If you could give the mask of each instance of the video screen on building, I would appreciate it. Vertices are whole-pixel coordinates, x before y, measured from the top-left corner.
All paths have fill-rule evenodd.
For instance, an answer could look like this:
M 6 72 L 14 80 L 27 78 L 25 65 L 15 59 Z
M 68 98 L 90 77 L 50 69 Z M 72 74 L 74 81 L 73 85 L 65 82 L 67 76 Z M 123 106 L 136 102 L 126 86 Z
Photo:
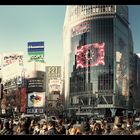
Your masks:
M 97 43 L 89 44 L 82 46 L 78 47 L 76 51 L 76 69 L 81 68 L 92 66 L 105 65 L 104 56 L 105 58 L 105 44 L 104 42 L 102 43 Z
M 28 93 L 28 107 L 44 107 L 45 103 L 45 92 L 31 92 L 33 93 Z

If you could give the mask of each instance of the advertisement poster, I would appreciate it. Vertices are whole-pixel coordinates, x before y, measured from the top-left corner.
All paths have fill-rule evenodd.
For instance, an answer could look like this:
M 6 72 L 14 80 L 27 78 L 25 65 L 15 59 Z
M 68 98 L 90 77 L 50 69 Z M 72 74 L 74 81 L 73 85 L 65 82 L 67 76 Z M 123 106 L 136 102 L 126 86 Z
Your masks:
M 62 89 L 62 85 L 61 80 L 59 80 L 55 79 L 57 80 L 53 79 L 55 80 L 50 80 L 49 83 L 49 92 L 51 93 L 53 91 L 60 91 L 61 93 Z
M 44 90 L 43 79 L 41 78 L 29 78 L 27 81 L 27 90 L 32 92 L 33 91 L 42 92 Z
M 44 107 L 45 105 L 45 92 L 31 92 L 33 93 L 28 93 L 28 107 Z
M 118 51 L 116 53 L 116 62 L 117 60 L 116 69 L 116 73 L 117 71 L 116 78 L 117 78 L 116 82 L 118 89 L 117 89 L 119 93 L 120 93 L 124 96 L 128 95 L 127 94 L 127 90 L 126 89 L 128 81 L 127 78 L 128 80 L 127 75 L 127 67 L 128 67 L 127 62 L 127 58 L 126 54 L 127 54 L 126 50 L 127 52 L 126 48 L 126 44 L 122 38 L 121 37 L 118 41 L 119 46 L 118 47 Z
M 2 56 L 2 63 L 3 67 L 7 66 L 16 62 L 18 62 L 20 66 L 21 65 L 23 64 L 23 53 L 3 53 Z
M 28 52 L 29 62 L 33 61 L 38 62 L 44 62 L 44 42 L 28 42 Z

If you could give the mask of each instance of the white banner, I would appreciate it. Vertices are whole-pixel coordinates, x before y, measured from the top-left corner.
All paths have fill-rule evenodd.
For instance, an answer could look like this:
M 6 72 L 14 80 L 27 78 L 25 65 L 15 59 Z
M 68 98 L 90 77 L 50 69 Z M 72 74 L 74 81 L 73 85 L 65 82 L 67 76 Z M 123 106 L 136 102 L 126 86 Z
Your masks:
M 2 56 L 2 64 L 4 68 L 6 66 L 14 63 L 17 62 L 20 64 L 23 64 L 23 53 L 3 53 Z
M 50 80 L 49 83 L 49 92 L 56 91 L 60 91 L 61 93 L 62 89 L 62 84 L 61 80 L 55 79 L 57 80 L 53 79 L 55 80 Z

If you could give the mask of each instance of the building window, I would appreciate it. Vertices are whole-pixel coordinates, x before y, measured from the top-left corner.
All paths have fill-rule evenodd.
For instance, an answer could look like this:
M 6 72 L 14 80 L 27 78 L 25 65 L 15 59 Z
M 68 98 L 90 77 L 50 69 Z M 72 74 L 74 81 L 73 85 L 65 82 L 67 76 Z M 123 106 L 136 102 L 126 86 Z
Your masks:
M 108 6 L 105 6 L 105 12 L 108 12 Z
M 111 11 L 111 7 L 109 5 L 108 10 L 110 13 Z
M 94 8 L 92 10 L 95 14 L 95 8 Z
M 98 13 L 99 9 L 100 8 L 96 7 L 96 13 Z
M 103 10 L 101 11 L 105 12 L 105 6 L 103 6 Z

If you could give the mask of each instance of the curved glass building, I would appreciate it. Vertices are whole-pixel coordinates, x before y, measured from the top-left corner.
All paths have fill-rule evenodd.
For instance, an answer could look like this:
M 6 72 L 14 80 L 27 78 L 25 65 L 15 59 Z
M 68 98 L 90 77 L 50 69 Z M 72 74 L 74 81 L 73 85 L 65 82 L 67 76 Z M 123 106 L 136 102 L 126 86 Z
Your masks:
M 65 65 L 64 64 L 65 78 L 65 92 L 66 106 L 69 111 L 70 115 L 90 115 L 97 114 L 101 116 L 103 115 L 112 116 L 120 110 L 132 109 L 134 107 L 130 102 L 130 94 L 131 94 L 129 85 L 131 70 L 130 60 L 133 54 L 133 44 L 131 35 L 131 31 L 129 27 L 128 16 L 128 7 L 123 5 L 78 5 L 73 6 L 67 6 L 64 24 L 64 29 L 63 33 Z

